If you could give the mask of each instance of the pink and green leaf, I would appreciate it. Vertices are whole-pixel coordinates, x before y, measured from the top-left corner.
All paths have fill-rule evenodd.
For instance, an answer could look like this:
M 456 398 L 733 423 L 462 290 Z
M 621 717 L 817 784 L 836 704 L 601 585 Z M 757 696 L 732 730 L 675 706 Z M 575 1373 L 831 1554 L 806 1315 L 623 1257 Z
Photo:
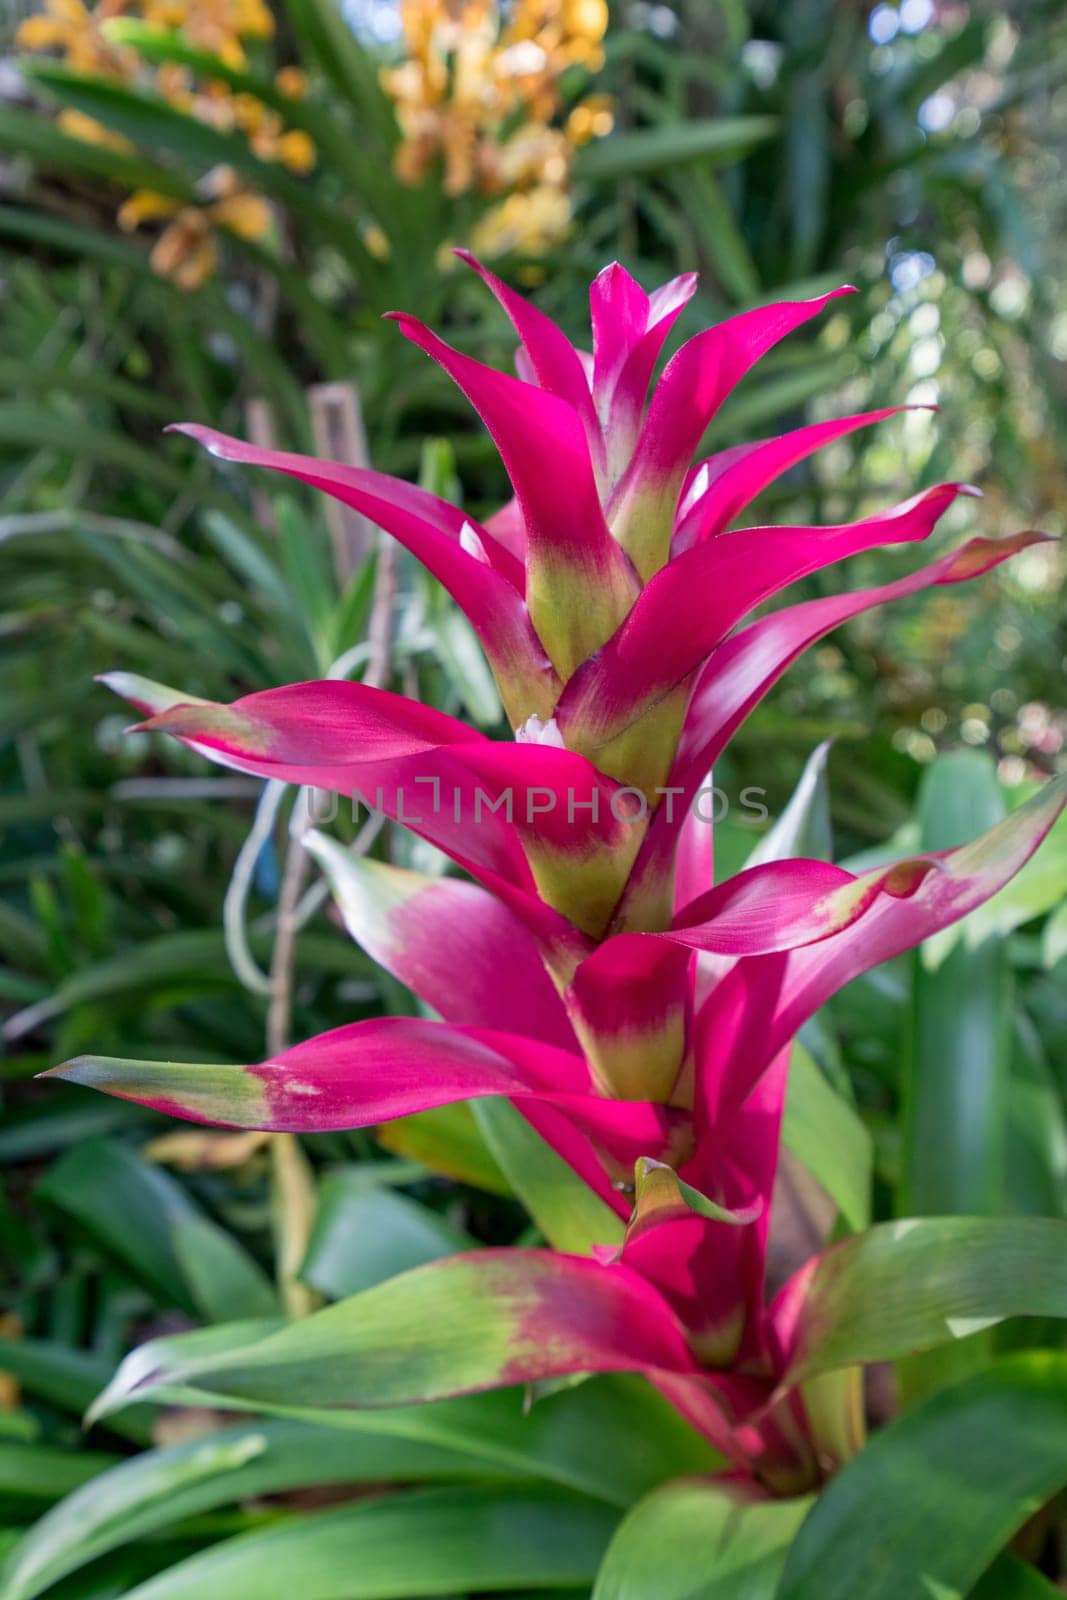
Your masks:
M 653 817 L 627 889 L 619 920 L 631 925 L 642 925 L 662 902 L 670 879 L 681 818 L 693 832 L 692 803 L 733 733 L 798 656 L 829 631 L 865 611 L 933 585 L 948 585 L 978 577 L 1022 550 L 1045 540 L 1045 534 L 1027 532 L 997 540 L 977 539 L 893 583 L 876 588 L 804 602 L 771 614 L 733 635 L 713 651 L 696 680 L 668 785 L 678 791 L 671 806 L 661 806 Z
M 960 484 L 940 484 L 883 513 L 852 524 L 820 527 L 765 527 L 740 530 L 690 549 L 652 577 L 622 626 L 604 647 L 569 679 L 556 711 L 558 724 L 568 746 L 592 754 L 642 717 L 673 688 L 704 663 L 712 651 L 750 611 L 792 583 L 842 559 L 885 544 L 923 541 L 958 494 L 968 491 Z
M 658 1293 L 626 1267 L 605 1268 L 593 1261 L 544 1250 L 481 1250 L 417 1268 L 256 1341 L 201 1355 L 194 1335 L 154 1341 L 131 1354 L 93 1410 L 96 1417 L 169 1386 L 253 1402 L 328 1408 L 370 1409 L 409 1404 L 578 1373 L 661 1371 L 666 1374 L 694 1375 L 698 1370 L 679 1326 Z
M 832 298 L 853 291 L 843 288 L 809 301 L 779 303 L 734 316 L 688 341 L 668 363 L 656 387 L 629 466 L 607 510 L 612 530 L 646 581 L 667 562 L 678 499 L 689 466 L 710 421 L 738 382 L 774 344 L 819 313 Z
M 679 1115 L 647 1102 L 614 1100 L 596 1094 L 583 1056 L 512 1033 L 412 1018 L 390 1017 L 350 1023 L 308 1040 L 256 1065 L 215 1065 L 82 1056 L 50 1071 L 53 1075 L 189 1120 L 220 1126 L 295 1132 L 322 1132 L 372 1126 L 434 1107 L 484 1096 L 500 1096 L 520 1102 L 540 1102 L 559 1111 L 569 1123 L 627 1171 L 640 1154 L 669 1152 Z
M 680 502 L 681 508 L 672 541 L 672 557 L 722 532 L 765 488 L 799 462 L 851 432 L 916 407 L 892 407 L 802 427 L 767 440 L 738 445 L 706 459 L 692 469 Z
M 669 332 L 696 289 L 696 274 L 688 273 L 675 278 L 649 295 L 618 262 L 613 262 L 599 273 L 590 288 L 590 307 L 593 338 L 593 392 L 606 443 L 608 483 L 613 486 L 628 466 L 639 432 L 652 371 Z
M 506 312 L 520 340 L 527 359 L 539 386 L 569 404 L 583 423 L 595 471 L 599 474 L 604 470 L 604 444 L 584 364 L 579 353 L 555 323 L 528 300 L 514 291 L 466 250 L 458 249 L 454 253 L 478 274 Z
M 172 429 L 195 439 L 220 459 L 274 470 L 321 490 L 370 518 L 396 538 L 440 580 L 470 620 L 492 666 L 508 711 L 516 723 L 534 712 L 549 715 L 559 684 L 527 614 L 524 598 L 525 577 L 519 560 L 486 529 L 472 522 L 461 509 L 416 486 L 369 469 L 258 447 L 197 424 L 176 424 Z
M 433 877 L 355 855 L 337 840 L 315 831 L 304 836 L 305 847 L 324 869 L 347 930 L 368 954 L 447 1021 L 506 1029 L 573 1050 L 577 1048 L 560 996 L 549 978 L 533 937 L 516 915 L 496 897 L 474 883 L 452 877 Z
M 604 518 L 585 431 L 574 407 L 554 394 L 491 369 L 451 348 L 415 319 L 399 313 L 395 317 L 403 333 L 443 367 L 479 412 L 501 455 L 522 508 L 526 529 L 526 603 L 535 629 L 563 681 L 616 630 L 639 592 L 639 581 L 628 558 L 610 532 Z
M 913 1219 L 884 1223 L 842 1241 L 807 1263 L 781 1290 L 769 1313 L 783 1388 L 839 1367 L 898 1358 L 961 1338 L 976 1330 L 1013 1316 L 1067 1318 L 1067 1222 L 1047 1217 L 945 1218 Z
M 1066 776 L 1049 782 L 1029 801 L 972 843 L 931 857 L 938 865 L 916 882 L 912 864 L 903 862 L 905 899 L 893 894 L 880 895 L 859 920 L 816 945 L 737 961 L 705 1001 L 697 1017 L 698 1082 L 704 1118 L 709 1126 L 747 1096 L 760 1074 L 814 1012 L 835 992 L 861 973 L 912 948 L 989 899 L 1032 856 L 1067 804 Z

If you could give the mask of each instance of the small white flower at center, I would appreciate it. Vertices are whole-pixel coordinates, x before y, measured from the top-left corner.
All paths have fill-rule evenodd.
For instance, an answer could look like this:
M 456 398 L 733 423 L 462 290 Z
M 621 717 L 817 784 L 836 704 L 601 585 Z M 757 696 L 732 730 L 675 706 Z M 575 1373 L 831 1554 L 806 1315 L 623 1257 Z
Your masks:
M 550 746 L 562 749 L 566 747 L 556 719 L 552 717 L 545 723 L 536 715 L 531 715 L 515 731 L 516 742 Z

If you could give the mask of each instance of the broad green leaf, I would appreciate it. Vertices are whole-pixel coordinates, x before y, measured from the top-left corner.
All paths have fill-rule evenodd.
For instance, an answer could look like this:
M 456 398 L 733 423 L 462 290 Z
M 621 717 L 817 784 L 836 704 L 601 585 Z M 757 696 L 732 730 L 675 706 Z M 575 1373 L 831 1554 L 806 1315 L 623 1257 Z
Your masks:
M 511 1186 L 488 1147 L 475 1120 L 471 1103 L 460 1102 L 398 1119 L 380 1128 L 377 1133 L 378 1140 L 387 1150 L 419 1162 L 431 1171 L 495 1194 L 511 1194 Z
M 710 264 L 717 284 L 739 305 L 749 305 L 760 296 L 761 288 L 760 276 L 736 214 L 716 173 L 704 165 L 681 165 L 676 173 L 666 172 L 664 178 L 697 236 Z M 656 192 L 649 186 L 644 186 L 642 198 L 646 200 Z
M 38 1198 L 74 1217 L 100 1245 L 119 1260 L 169 1306 L 195 1313 L 196 1307 L 175 1250 L 174 1231 L 176 1224 L 197 1214 L 187 1193 L 170 1175 L 144 1161 L 116 1141 L 90 1140 L 68 1150 L 37 1185 Z
M 905 1216 L 994 1215 L 1003 1210 L 1012 1013 L 1012 974 L 1002 940 L 988 936 L 977 944 L 957 943 L 933 971 L 920 950 L 913 953 L 899 1211 Z M 985 751 L 963 750 L 941 755 L 923 774 L 917 809 L 922 851 L 949 850 L 985 832 L 1004 817 L 1005 808 L 993 761 Z M 907 1402 L 988 1361 L 993 1350 L 988 1337 L 978 1337 L 928 1353 L 904 1365 L 899 1376 Z
M 988 938 L 970 948 L 958 947 L 932 973 L 918 954 L 914 959 L 908 1080 L 906 1098 L 904 1180 L 899 1209 L 905 1215 L 994 1214 L 1002 1201 L 1011 1008 L 1010 970 L 1000 941 Z M 994 766 L 987 753 L 973 750 L 944 754 L 925 771 L 918 799 L 921 851 L 953 849 L 991 829 L 1006 814 Z
M 318 1411 L 281 1402 L 258 1405 L 230 1396 L 226 1408 L 245 1411 L 261 1409 L 296 1420 L 344 1431 L 401 1438 L 469 1456 L 486 1475 L 533 1478 L 585 1493 L 615 1506 L 625 1507 L 678 1473 L 706 1474 L 721 1470 L 724 1461 L 664 1398 L 641 1378 L 621 1374 L 599 1376 L 540 1396 L 532 1406 L 528 1388 L 511 1388 L 439 1402 L 371 1411 L 340 1410 Z M 211 1397 L 199 1391 L 164 1388 L 161 1392 L 181 1404 L 210 1403 Z M 239 1329 L 230 1338 L 239 1348 L 244 1336 Z
M 412 1267 L 474 1247 L 474 1241 L 435 1212 L 413 1200 L 388 1189 L 368 1187 L 357 1170 L 355 1174 L 333 1173 L 324 1179 L 306 1255 L 299 1274 L 303 1281 L 335 1300 L 371 1287 Z
M 783 1296 L 797 1295 L 797 1319 L 790 1346 L 786 1384 L 842 1366 L 897 1358 L 944 1344 L 1013 1316 L 1067 1317 L 1067 1222 L 1053 1218 L 913 1218 L 879 1225 L 836 1244 L 799 1273 Z
M 59 1499 L 113 1466 L 119 1458 L 99 1452 L 84 1450 L 76 1452 L 33 1442 L 10 1442 L 0 1441 L 0 1497 L 49 1503 Z
M 228 1600 L 322 1600 L 405 1600 L 424 1595 L 463 1595 L 479 1591 L 591 1583 L 618 1514 L 591 1501 L 545 1489 L 501 1487 L 423 1490 L 371 1499 L 314 1515 L 296 1517 L 215 1545 L 131 1590 L 126 1600 L 202 1600 L 205 1595 L 225 1595 Z
M 172 1240 L 177 1260 L 199 1314 L 209 1323 L 273 1316 L 280 1311 L 278 1295 L 266 1273 L 232 1235 L 204 1216 L 181 1217 L 172 1228 Z
M 913 961 L 903 1159 L 903 1183 L 898 1208 L 903 1215 L 994 1215 L 1003 1204 L 1011 1036 L 1013 1023 L 1012 976 L 1005 948 L 995 935 L 977 947 L 957 946 L 934 973 L 925 969 L 917 952 Z
M 586 1255 L 594 1244 L 621 1244 L 625 1224 L 535 1131 L 516 1108 L 503 1099 L 487 1099 L 471 1102 L 471 1110 L 487 1147 L 543 1235 L 555 1249 Z
M 1006 1208 L 1012 1212 L 1050 1216 L 1067 1216 L 1067 1119 L 1063 1097 L 1042 1048 L 1040 1036 L 1027 1014 L 1016 1008 L 1008 1112 L 1007 1141 Z
M 371 1408 L 442 1398 L 538 1379 L 599 1370 L 644 1371 L 660 1362 L 669 1372 L 687 1370 L 689 1362 L 675 1324 L 653 1304 L 655 1292 L 633 1275 L 607 1272 L 590 1261 L 539 1250 L 489 1250 L 464 1253 L 417 1268 L 284 1327 L 257 1342 L 221 1344 L 215 1328 L 149 1342 L 129 1355 L 90 1415 L 99 1416 L 131 1398 L 146 1397 L 162 1385 L 195 1388 L 264 1404 L 297 1402 L 305 1406 Z
M 578 153 L 573 168 L 578 181 L 607 182 L 673 168 L 683 162 L 702 161 L 716 165 L 731 163 L 774 135 L 778 126 L 777 119 L 769 116 L 738 116 L 690 121 L 675 121 L 629 133 L 618 133 L 585 146 Z
M 147 1162 L 116 1141 L 90 1140 L 69 1150 L 38 1184 L 38 1195 L 75 1218 L 102 1245 L 169 1304 L 212 1319 L 270 1315 L 278 1307 L 265 1274 L 233 1238 L 200 1212 L 186 1191 L 170 1174 Z
M 832 1087 L 806 1048 L 796 1041 L 792 1048 L 789 1079 L 782 1131 L 783 1144 L 799 1159 L 835 1203 L 849 1228 L 857 1232 L 866 1227 L 870 1220 L 873 1147 L 869 1131 L 853 1107 Z
M 789 1553 L 776 1600 L 962 1600 L 1019 1527 L 1067 1483 L 1067 1353 L 1044 1351 L 1014 1356 L 937 1393 L 881 1432 L 830 1484 L 817 1501 Z
M 103 1472 L 96 1456 L 65 1454 L 67 1470 L 56 1473 L 56 1494 L 95 1473 L 92 1479 L 39 1520 L 18 1545 L 4 1574 L 3 1600 L 29 1600 L 68 1572 L 85 1565 L 112 1548 L 159 1532 L 213 1508 L 314 1485 L 402 1482 L 487 1475 L 488 1469 L 474 1457 L 421 1440 L 345 1431 L 294 1422 L 270 1421 L 231 1427 L 166 1449 L 152 1450 Z
M 787 1548 L 812 1503 L 807 1499 L 770 1501 L 737 1488 L 684 1480 L 664 1486 L 640 1502 L 622 1522 L 609 1547 L 597 1577 L 592 1600 L 772 1600 Z

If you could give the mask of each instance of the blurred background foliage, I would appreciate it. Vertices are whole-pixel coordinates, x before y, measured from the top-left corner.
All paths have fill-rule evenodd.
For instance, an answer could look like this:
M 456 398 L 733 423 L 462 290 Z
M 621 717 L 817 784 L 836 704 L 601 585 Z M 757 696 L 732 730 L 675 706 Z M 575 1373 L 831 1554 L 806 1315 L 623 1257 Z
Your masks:
M 248 1061 L 262 1056 L 287 859 L 286 804 L 158 739 L 125 740 L 125 717 L 91 675 L 121 666 L 219 698 L 370 662 L 376 595 L 386 594 L 392 684 L 494 731 L 501 712 L 470 632 L 434 584 L 321 502 L 216 464 L 161 428 L 193 418 L 287 448 L 358 454 L 487 512 L 507 495 L 493 452 L 454 390 L 380 315 L 409 308 L 482 358 L 509 365 L 513 344 L 500 312 L 449 251 L 472 244 L 584 343 L 588 279 L 615 256 L 651 286 L 679 270 L 702 274 L 685 332 L 762 300 L 850 281 L 859 289 L 814 335 L 773 353 L 712 425 L 712 448 L 854 409 L 921 406 L 832 447 L 763 497 L 765 521 L 847 521 L 945 476 L 983 487 L 946 517 L 937 544 L 1031 526 L 1062 534 L 1067 372 L 1067 21 L 1055 3 L 643 0 L 464 0 L 46 0 L 44 7 L 7 3 L 0 20 L 0 991 L 3 1010 L 0 1248 L 4 1277 L 0 1507 L 12 1538 L 50 1502 L 147 1442 L 181 1445 L 176 1419 L 129 1412 L 80 1443 L 77 1416 L 124 1348 L 153 1332 L 337 1297 L 437 1253 L 532 1235 L 475 1120 L 462 1108 L 371 1136 L 321 1136 L 297 1146 L 187 1129 L 31 1076 L 74 1051 Z M 1063 552 L 1046 544 L 975 585 L 921 596 L 843 629 L 795 668 L 738 739 L 715 779 L 728 794 L 758 784 L 779 812 L 813 746 L 828 737 L 837 858 L 869 858 L 889 841 L 940 848 L 970 835 L 1065 761 Z M 1063 1210 L 1067 1166 L 1066 845 L 1062 831 L 1024 883 L 952 944 L 885 968 L 845 993 L 805 1041 L 848 1113 L 851 1183 L 873 1188 L 874 1210 Z M 295 1038 L 410 999 L 344 938 L 310 877 L 299 883 L 288 1032 Z M 224 1510 L 191 1508 L 63 1594 L 119 1594 L 182 1555 L 278 1513 L 257 1500 Z M 299 1511 L 299 1474 L 287 1468 L 246 1491 Z M 908 562 L 883 552 L 853 562 L 849 585 L 885 582 Z M 726 822 L 719 857 L 733 871 L 753 846 L 752 830 Z M 390 829 L 372 847 L 426 866 L 427 851 Z M 982 1000 L 981 1021 L 954 1045 L 944 1023 Z M 925 1367 L 906 1376 L 916 1395 L 950 1375 Z M 376 1465 L 380 1481 L 419 1475 L 401 1458 Z

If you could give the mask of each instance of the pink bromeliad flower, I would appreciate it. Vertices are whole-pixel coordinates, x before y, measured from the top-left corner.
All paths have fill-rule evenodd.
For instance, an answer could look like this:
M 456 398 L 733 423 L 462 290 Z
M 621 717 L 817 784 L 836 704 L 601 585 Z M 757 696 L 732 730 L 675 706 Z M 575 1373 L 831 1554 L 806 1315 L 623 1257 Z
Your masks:
M 279 688 L 218 706 L 119 672 L 105 681 L 151 715 L 145 727 L 167 731 L 209 758 L 245 772 L 365 799 L 441 848 L 473 878 L 432 878 L 354 857 L 324 835 L 311 838 L 350 929 L 374 958 L 411 988 L 441 1020 L 385 1018 L 344 1026 L 259 1065 L 202 1067 L 83 1058 L 60 1069 L 67 1077 L 198 1121 L 301 1132 L 367 1126 L 445 1103 L 494 1095 L 510 1100 L 600 1200 L 608 1234 L 588 1258 L 544 1252 L 486 1252 L 447 1269 L 501 1297 L 524 1294 L 552 1338 L 516 1337 L 508 1363 L 439 1392 L 587 1370 L 644 1370 L 736 1466 L 784 1489 L 812 1482 L 833 1454 L 800 1387 L 829 1269 L 810 1262 L 769 1300 L 765 1264 L 790 1048 L 799 1028 L 842 984 L 961 918 L 1004 884 L 1034 851 L 1067 799 L 1055 783 L 976 843 L 856 876 L 827 862 L 765 852 L 756 865 L 715 886 L 710 821 L 698 804 L 710 770 L 738 726 L 800 652 L 838 624 L 890 599 L 979 576 L 1042 535 L 973 540 L 889 585 L 790 605 L 747 623 L 749 613 L 798 579 L 879 544 L 924 541 L 964 485 L 937 485 L 878 515 L 839 527 L 734 527 L 747 505 L 777 476 L 818 448 L 890 412 L 848 417 L 692 462 L 708 423 L 736 383 L 781 338 L 817 314 L 834 295 L 753 310 L 695 336 L 669 360 L 646 408 L 651 373 L 694 281 L 681 277 L 649 297 L 618 265 L 604 269 L 591 288 L 593 353 L 590 361 L 541 313 L 472 261 L 508 313 L 520 340 L 518 377 L 505 376 L 454 350 L 406 315 L 399 325 L 449 373 L 479 411 L 506 464 L 516 499 L 482 526 L 428 492 L 367 469 L 259 449 L 196 425 L 182 427 L 221 458 L 276 469 L 330 493 L 391 532 L 442 581 L 477 630 L 516 737 L 492 741 L 453 718 L 389 692 L 334 679 Z

